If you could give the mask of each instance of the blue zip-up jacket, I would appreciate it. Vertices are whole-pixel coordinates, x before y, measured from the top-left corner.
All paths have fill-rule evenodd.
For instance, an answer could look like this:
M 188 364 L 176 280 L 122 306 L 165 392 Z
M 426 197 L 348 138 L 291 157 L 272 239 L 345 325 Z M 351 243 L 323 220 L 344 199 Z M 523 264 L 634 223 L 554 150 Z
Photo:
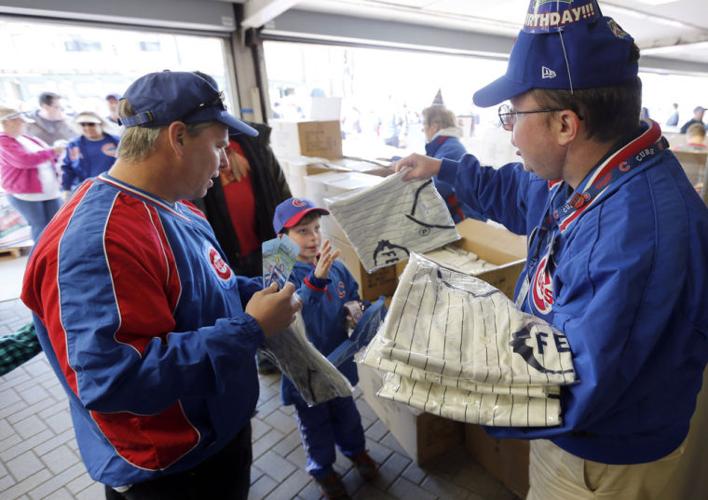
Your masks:
M 119 141 L 118 137 L 105 133 L 100 141 L 91 141 L 82 135 L 69 142 L 62 165 L 62 190 L 68 191 L 74 188 L 86 179 L 97 176 L 109 170 L 116 160 L 116 151 Z
M 653 461 L 670 453 L 685 439 L 708 357 L 708 210 L 693 189 L 675 156 L 668 150 L 658 151 L 642 139 L 648 132 L 645 125 L 642 134 L 619 150 L 629 158 L 648 158 L 614 182 L 607 184 L 602 195 L 594 202 L 572 213 L 572 217 L 554 222 L 547 234 L 529 238 L 529 258 L 516 287 L 518 297 L 528 276 L 531 285 L 521 308 L 546 320 L 565 333 L 572 351 L 579 383 L 562 389 L 563 424 L 559 427 L 540 429 L 487 428 L 495 437 L 548 438 L 563 449 L 582 458 L 609 464 L 629 464 Z M 484 215 L 505 225 L 513 233 L 529 235 L 541 224 L 547 212 L 554 219 L 553 199 L 562 200 L 570 193 L 565 183 L 549 183 L 525 171 L 518 162 L 497 169 L 481 166 L 475 157 L 467 154 L 460 163 L 444 160 L 439 176 L 454 185 L 459 196 Z M 602 172 L 596 168 L 587 178 Z
M 307 337 L 317 350 L 326 356 L 348 338 L 347 334 L 345 302 L 359 300 L 358 285 L 352 275 L 340 261 L 335 260 L 330 270 L 328 279 L 318 279 L 314 277 L 314 265 L 297 261 L 289 280 L 294 283 L 303 302 L 302 314 L 307 331 Z M 302 400 L 289 378 L 281 377 L 281 396 L 283 404 L 289 405 Z M 354 360 L 348 360 L 337 368 L 345 375 L 352 385 L 356 385 L 359 380 Z
M 480 213 L 472 208 L 457 197 L 454 188 L 451 184 L 440 180 L 437 176 L 433 178 L 435 187 L 445 201 L 449 211 L 455 223 L 458 223 L 468 217 L 480 220 L 486 220 Z M 425 145 L 426 155 L 430 156 L 437 159 L 447 159 L 459 161 L 467 152 L 464 146 L 461 142 L 458 137 L 445 135 L 442 134 L 435 137 Z
M 67 394 L 80 453 L 91 477 L 110 486 L 123 486 L 194 468 L 228 444 L 253 416 L 259 392 L 254 356 L 264 336 L 255 319 L 244 312 L 242 307 L 261 286 L 261 281 L 237 277 L 229 268 L 210 227 L 199 210 L 183 203 L 171 204 L 104 174 L 100 178 L 87 180 L 47 226 L 28 263 L 21 300 L 33 311 L 38 339 Z

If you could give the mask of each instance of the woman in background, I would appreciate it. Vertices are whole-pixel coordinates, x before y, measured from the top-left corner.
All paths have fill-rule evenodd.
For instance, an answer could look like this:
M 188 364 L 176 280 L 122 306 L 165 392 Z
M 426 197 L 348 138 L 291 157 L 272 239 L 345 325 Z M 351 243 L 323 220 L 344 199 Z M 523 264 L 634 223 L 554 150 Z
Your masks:
M 3 189 L 7 192 L 10 203 L 29 223 L 33 240 L 36 242 L 44 228 L 61 206 L 61 198 L 57 173 L 55 166 L 56 159 L 66 150 L 64 146 L 50 147 L 38 138 L 25 135 L 26 124 L 32 122 L 16 109 L 0 105 L 0 177 Z

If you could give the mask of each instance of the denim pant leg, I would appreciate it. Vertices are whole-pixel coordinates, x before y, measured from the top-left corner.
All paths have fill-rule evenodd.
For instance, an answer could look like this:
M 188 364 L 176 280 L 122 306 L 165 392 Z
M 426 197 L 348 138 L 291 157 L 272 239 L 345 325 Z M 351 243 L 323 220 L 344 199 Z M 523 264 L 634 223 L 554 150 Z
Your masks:
M 30 201 L 18 199 L 11 195 L 7 195 L 10 203 L 27 221 L 31 228 L 32 239 L 37 242 L 43 230 L 61 206 L 61 198 L 43 201 Z

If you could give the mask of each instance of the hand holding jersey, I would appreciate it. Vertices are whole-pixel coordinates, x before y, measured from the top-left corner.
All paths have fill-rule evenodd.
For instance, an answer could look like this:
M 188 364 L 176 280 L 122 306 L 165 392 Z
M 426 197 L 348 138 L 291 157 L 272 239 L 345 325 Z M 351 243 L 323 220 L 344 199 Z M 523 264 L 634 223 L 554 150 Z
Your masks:
M 269 287 L 260 291 L 255 293 L 247 304 L 245 310 L 246 313 L 254 317 L 267 337 L 283 331 L 295 320 L 296 313 L 301 309 L 302 305 L 299 300 L 294 300 L 295 286 L 291 283 L 286 283 L 283 288 L 279 291 L 276 283 L 272 283 Z

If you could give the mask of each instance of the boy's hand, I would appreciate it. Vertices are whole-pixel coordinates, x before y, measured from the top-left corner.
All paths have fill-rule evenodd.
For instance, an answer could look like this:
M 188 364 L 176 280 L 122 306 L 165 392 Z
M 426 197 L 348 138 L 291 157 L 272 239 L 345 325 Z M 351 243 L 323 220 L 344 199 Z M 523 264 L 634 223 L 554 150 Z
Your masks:
M 302 305 L 300 301 L 294 296 L 295 286 L 289 282 L 285 284 L 282 290 L 278 291 L 277 284 L 273 283 L 268 287 L 254 294 L 246 306 L 245 312 L 250 315 L 256 320 L 266 336 L 270 336 L 286 329 L 295 318 L 295 314 L 301 309 Z
M 418 179 L 427 179 L 436 175 L 439 173 L 441 166 L 441 160 L 414 153 L 403 159 L 398 161 L 393 165 L 396 172 L 407 169 L 404 180 L 408 181 Z
M 329 240 L 325 240 L 320 253 L 319 259 L 314 272 L 314 276 L 319 279 L 325 279 L 327 278 L 332 265 L 335 260 L 340 254 L 340 250 L 334 250 Z

